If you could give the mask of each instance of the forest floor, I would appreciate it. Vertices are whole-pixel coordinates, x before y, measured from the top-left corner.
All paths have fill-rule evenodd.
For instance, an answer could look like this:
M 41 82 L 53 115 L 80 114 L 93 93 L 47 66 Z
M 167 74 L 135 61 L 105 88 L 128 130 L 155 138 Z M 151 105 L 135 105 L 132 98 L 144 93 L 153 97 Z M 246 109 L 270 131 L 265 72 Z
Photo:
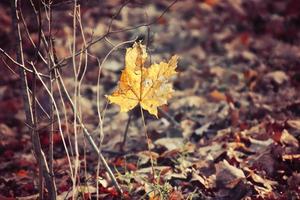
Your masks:
M 120 0 L 108 1 L 94 1 L 81 2 L 81 15 L 83 27 L 87 41 L 103 36 L 110 25 L 112 31 L 118 30 L 90 47 L 89 53 L 98 57 L 101 62 L 114 45 L 130 40 L 142 40 L 150 56 L 149 62 L 153 63 L 168 59 L 175 54 L 179 56 L 178 73 L 173 82 L 175 93 L 166 106 L 161 107 L 158 119 L 145 112 L 147 131 L 151 141 L 151 154 L 157 176 L 153 180 L 150 156 L 139 109 L 120 114 L 118 105 L 108 104 L 105 95 L 111 94 L 118 83 L 124 64 L 125 49 L 133 43 L 124 46 L 111 53 L 103 65 L 100 82 L 100 107 L 106 111 L 103 121 L 104 139 L 102 145 L 102 151 L 125 193 L 125 199 L 170 199 L 174 200 L 189 199 L 300 199 L 300 91 L 300 4 L 295 0 L 282 1 L 264 0 L 208 0 L 202 1 L 192 0 L 175 2 L 155 0 L 146 3 L 142 1 L 130 1 L 122 4 Z M 32 151 L 32 143 L 26 122 L 19 87 L 19 78 L 1 61 L 0 99 L 0 199 L 8 200 L 19 199 L 36 199 L 38 195 L 38 166 Z M 102 165 L 98 175 L 96 171 L 98 159 L 81 133 L 78 139 L 81 168 L 78 181 L 78 193 L 85 193 L 77 199 L 95 199 L 97 180 L 100 199 L 121 199 Z M 95 140 L 99 137 L 99 122 L 96 99 L 98 66 L 97 61 L 91 56 L 82 82 L 80 106 L 83 121 Z M 58 60 L 70 56 L 70 38 L 72 38 L 72 4 L 53 1 L 53 32 Z M 72 185 L 67 157 L 62 143 L 62 139 L 57 130 L 54 134 L 54 172 L 58 195 L 60 199 L 70 198 Z M 0 3 L 0 47 L 7 51 L 10 55 L 14 55 L 10 10 L 9 4 Z M 45 115 L 38 109 L 39 131 L 43 150 L 47 153 L 49 149 L 49 132 Z M 23 13 L 32 37 L 36 41 L 39 35 L 35 23 L 28 23 L 35 20 L 31 6 L 24 4 Z M 66 66 L 61 70 L 68 91 L 74 91 L 74 74 L 71 62 L 67 62 Z M 28 39 L 24 39 L 25 60 L 31 60 L 35 52 Z M 37 92 L 37 96 L 47 112 L 49 108 L 47 94 L 42 90 Z M 128 128 L 125 146 L 122 142 L 130 114 L 131 118 Z M 71 116 L 68 133 L 73 137 L 74 133 Z M 129 27 L 136 27 L 130 30 L 122 30 Z M 77 43 L 82 44 L 82 38 Z

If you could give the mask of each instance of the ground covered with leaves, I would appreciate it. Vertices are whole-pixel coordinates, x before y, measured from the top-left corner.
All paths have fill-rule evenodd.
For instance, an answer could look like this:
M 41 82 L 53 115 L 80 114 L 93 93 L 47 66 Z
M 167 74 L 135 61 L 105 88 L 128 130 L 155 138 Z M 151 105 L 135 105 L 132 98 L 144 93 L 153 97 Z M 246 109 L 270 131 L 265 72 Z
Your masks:
M 165 1 L 155 0 L 150 2 L 138 1 L 115 1 L 93 1 L 81 2 L 81 14 L 84 31 L 88 40 L 103 36 L 110 26 L 112 32 L 104 39 L 92 45 L 89 49 L 90 53 L 102 60 L 116 44 L 130 40 L 142 41 L 146 46 L 149 57 L 147 63 L 157 63 L 163 60 L 167 62 L 173 54 L 179 56 L 176 76 L 172 80 L 175 92 L 167 104 L 159 108 L 158 119 L 145 111 L 145 122 L 150 140 L 151 154 L 148 149 L 142 117 L 139 108 L 120 114 L 120 107 L 114 104 L 108 104 L 105 95 L 110 95 L 116 88 L 124 67 L 126 48 L 131 47 L 133 43 L 126 44 L 110 54 L 103 65 L 100 82 L 100 105 L 106 113 L 103 122 L 104 138 L 102 144 L 102 150 L 124 192 L 124 199 L 170 199 L 174 200 L 189 199 L 300 199 L 300 96 L 299 92 L 300 80 L 300 6 L 297 0 L 278 1 L 268 0 L 211 0 Z M 7 68 L 6 57 L 1 54 L 0 106 L 0 199 L 11 200 L 17 197 L 37 198 L 38 194 L 37 182 L 39 169 L 32 151 L 32 143 L 24 118 L 23 104 L 19 89 L 19 77 Z M 98 159 L 82 134 L 78 135 L 81 169 L 79 174 L 77 191 L 73 191 L 66 156 L 59 132 L 54 132 L 54 173 L 59 199 L 71 198 L 73 192 L 77 192 L 77 199 L 96 199 L 96 181 L 99 185 L 98 189 L 99 199 L 121 199 L 101 163 L 99 174 L 96 170 Z M 98 64 L 96 59 L 90 58 L 81 89 L 81 111 L 83 120 L 97 142 L 99 137 L 99 128 L 96 93 L 97 87 Z M 58 60 L 70 56 L 68 38 L 72 38 L 72 3 L 53 2 L 53 32 Z M 0 47 L 13 54 L 15 49 L 10 44 L 13 39 L 9 4 L 0 3 Z M 43 111 L 39 111 L 40 127 L 39 132 L 43 149 L 47 152 L 49 147 L 49 132 Z M 62 69 L 66 86 L 70 91 L 74 90 L 74 79 L 71 64 L 67 63 Z M 24 38 L 25 59 L 29 60 L 35 53 L 31 44 Z M 30 5 L 25 3 L 23 10 L 26 22 L 34 19 Z M 38 39 L 38 31 L 34 23 L 28 23 L 32 38 Z M 47 112 L 46 93 L 41 92 L 36 94 Z M 156 176 L 152 176 L 151 157 Z M 72 138 L 73 128 L 66 131 Z M 127 136 L 124 144 L 123 139 L 125 131 Z M 69 118 L 70 128 L 73 119 Z M 66 113 L 71 112 L 67 106 Z

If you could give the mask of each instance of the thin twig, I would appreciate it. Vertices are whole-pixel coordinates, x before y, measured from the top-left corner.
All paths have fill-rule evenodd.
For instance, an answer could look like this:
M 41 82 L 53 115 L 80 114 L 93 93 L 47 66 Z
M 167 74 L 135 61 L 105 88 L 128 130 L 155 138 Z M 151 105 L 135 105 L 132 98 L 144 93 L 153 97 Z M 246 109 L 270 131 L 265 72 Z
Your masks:
M 129 112 L 129 114 L 126 126 L 124 131 L 122 145 L 121 143 L 120 150 L 122 152 L 124 151 L 124 147 L 126 143 L 127 135 L 128 131 L 132 116 L 132 112 Z
M 81 85 L 82 83 L 87 70 L 88 64 L 88 50 L 84 51 L 84 60 L 83 71 L 81 67 L 79 67 L 78 72 L 79 72 L 78 77 L 75 78 L 78 80 L 78 89 L 79 105 L 81 105 Z M 83 45 L 85 48 L 86 44 L 86 38 L 84 33 L 84 29 L 82 23 L 82 19 L 81 17 L 80 6 L 79 9 L 77 16 L 76 14 L 76 18 L 78 22 L 82 39 L 83 39 Z M 87 157 L 86 152 L 87 147 L 86 143 L 86 139 L 84 138 L 84 159 L 84 172 L 85 180 L 89 179 L 88 178 L 87 166 L 87 162 L 86 157 Z M 79 106 L 79 114 L 81 117 L 82 113 L 81 106 Z M 91 195 L 89 192 L 89 197 L 87 198 L 91 199 Z M 87 181 L 85 184 L 88 185 Z
M 74 144 L 75 156 L 73 166 L 74 164 L 74 173 L 72 177 L 73 187 L 73 191 L 77 190 L 76 189 L 76 180 L 77 176 L 79 173 L 79 156 L 78 137 L 78 131 L 77 120 L 79 115 L 77 110 L 78 108 L 77 104 L 78 104 L 78 77 L 80 66 L 77 68 L 79 68 L 77 71 L 76 66 L 76 60 L 75 56 L 76 48 L 76 18 L 78 6 L 77 4 L 77 0 L 74 0 L 73 11 L 73 29 L 72 46 L 70 50 L 71 50 L 72 58 L 72 63 L 74 74 L 74 83 L 75 87 L 74 92 L 74 101 L 73 99 L 74 105 L 73 118 L 74 140 Z M 75 197 L 75 192 L 73 192 L 72 195 L 72 199 L 76 198 Z
M 35 15 L 37 16 L 38 30 L 38 44 L 36 45 L 33 40 L 29 32 L 26 21 L 25 20 L 22 12 L 20 12 L 20 16 L 24 27 L 25 27 L 25 30 L 27 37 L 31 43 L 35 50 L 34 63 L 37 62 L 38 57 L 40 57 L 42 61 L 46 64 L 48 64 L 47 63 L 46 59 L 45 59 L 40 51 L 41 33 L 42 29 L 41 28 L 41 16 L 40 12 L 37 12 L 36 10 Z M 40 4 L 40 2 L 37 3 Z
M 118 48 L 126 44 L 132 43 L 137 39 L 132 40 L 123 42 L 122 42 L 113 47 L 106 55 L 102 61 L 100 65 L 99 62 L 98 63 L 99 67 L 98 71 L 97 84 L 97 95 L 96 99 L 97 105 L 97 110 L 100 127 L 100 134 L 99 132 L 100 139 L 99 148 L 101 152 L 101 145 L 104 137 L 102 124 L 103 120 L 103 117 L 101 116 L 100 107 L 100 79 L 102 68 L 103 65 L 111 54 L 113 52 Z M 96 60 L 98 61 L 98 59 Z
M 151 163 L 152 173 L 153 179 L 155 179 L 155 176 L 154 163 L 151 151 L 150 139 L 147 132 L 147 129 L 144 116 L 142 107 L 140 106 L 139 105 L 140 109 L 141 115 L 144 128 L 145 137 L 147 141 L 148 149 L 149 154 Z
M 33 72 L 33 71 L 27 68 L 27 66 L 26 68 L 24 64 L 22 64 L 19 62 L 13 59 L 6 51 L 1 48 L 0 49 L 0 53 L 1 53 L 6 57 L 12 62 L 16 65 L 21 68 L 26 72 L 34 73 Z M 41 76 L 47 78 L 49 78 L 49 76 L 41 73 L 40 72 L 36 72 Z
M 54 76 L 53 70 L 51 70 L 51 64 L 52 66 L 51 58 L 53 50 L 52 39 L 52 14 L 51 3 L 49 0 L 49 3 L 48 10 L 46 10 L 46 14 L 47 12 L 49 13 L 49 17 L 47 18 L 48 22 L 49 41 L 48 44 L 50 44 L 48 49 L 47 52 L 47 60 L 48 70 L 50 78 L 49 83 L 49 90 L 52 96 L 53 96 L 53 85 L 52 81 Z M 49 149 L 48 153 L 49 157 L 49 171 L 51 175 L 53 183 L 54 181 L 55 183 L 55 178 L 53 166 L 54 154 L 54 143 L 53 139 L 54 125 L 55 124 L 51 123 L 50 131 L 49 136 Z M 40 12 L 38 12 L 38 16 L 39 34 L 38 44 L 37 48 L 35 45 L 36 50 L 36 54 L 35 55 L 37 60 L 37 56 L 39 52 L 39 50 L 41 39 L 42 31 L 40 22 L 41 20 L 41 16 Z M 52 103 L 50 98 L 49 97 L 50 113 L 50 122 L 54 121 L 54 104 Z M 52 200 L 53 200 L 57 197 L 55 197 L 51 195 Z M 56 187 L 54 189 L 56 194 L 57 189 Z M 41 10 L 40 7 L 40 1 L 39 4 L 39 11 Z
M 64 137 L 63 133 L 60 119 L 59 114 L 58 107 L 56 103 L 54 98 L 51 93 L 47 87 L 47 86 L 43 80 L 40 75 L 37 74 L 37 77 L 42 84 L 45 89 L 47 93 L 51 99 L 53 105 L 57 116 L 57 120 L 58 124 L 59 132 L 60 133 L 64 148 L 65 148 L 66 153 L 69 165 L 71 176 L 73 176 L 73 172 L 70 158 L 69 154 Z M 36 71 L 36 69 L 33 63 L 32 62 L 30 63 L 34 71 Z
M 150 22 L 145 24 L 141 24 L 136 26 L 130 27 L 123 29 L 112 31 L 109 28 L 109 31 L 104 34 L 105 35 L 100 36 L 89 42 L 85 48 L 80 50 L 76 52 L 75 56 L 77 56 L 81 54 L 84 51 L 92 46 L 110 35 L 116 34 L 117 33 L 124 32 L 137 29 L 143 27 L 147 27 L 152 25 L 158 22 L 165 14 L 175 3 L 179 1 L 180 0 L 176 0 L 172 2 L 157 18 Z M 70 59 L 72 59 L 72 55 L 68 57 L 64 58 L 56 63 L 57 64 L 52 67 L 54 68 L 58 67 L 62 67 L 65 65 L 64 62 Z
M 39 101 L 37 97 L 35 97 L 35 100 L 37 104 L 43 112 L 49 119 L 50 117 Z M 14 74 L 17 75 L 17 78 L 20 78 L 19 74 L 12 69 L 6 62 L 3 58 L 2 61 L 4 63 L 4 67 L 5 65 L 8 69 L 10 71 Z M 28 88 L 29 93 L 32 95 L 32 91 Z
M 96 152 L 104 166 L 110 177 L 117 190 L 120 194 L 123 194 L 123 191 L 119 185 L 114 175 L 101 152 L 98 148 L 96 144 L 88 131 L 85 127 L 78 115 L 76 117 L 80 126 L 82 127 L 83 131 L 84 134 L 88 141 L 92 147 L 92 149 Z M 68 101 L 74 113 L 74 105 L 72 100 L 68 93 L 64 84 L 63 83 L 61 76 L 58 76 L 59 83 L 63 90 L 62 91 L 64 95 Z M 57 73 L 59 73 L 58 70 Z
M 162 117 L 166 118 L 176 129 L 182 129 L 180 124 L 167 112 L 160 108 L 158 108 L 159 113 L 163 116 Z
M 34 137 L 39 137 L 37 130 L 37 125 L 36 108 L 36 101 L 33 100 L 36 96 L 36 75 L 37 74 L 33 73 L 33 79 L 32 94 L 32 101 L 31 103 L 32 107 L 33 121 L 33 125 L 32 123 L 33 129 L 32 129 Z M 39 197 L 40 199 L 44 199 L 44 195 L 43 194 L 44 188 L 43 177 L 42 173 L 39 173 Z M 41 172 L 43 171 L 42 166 L 43 165 L 39 164 L 39 171 Z
M 17 56 L 16 63 L 21 63 L 22 68 L 19 68 L 19 75 L 21 79 L 21 85 L 22 95 L 24 103 L 24 107 L 27 125 L 28 124 L 33 128 L 35 125 L 34 115 L 33 114 L 27 80 L 25 67 L 24 66 L 24 61 L 22 41 L 21 32 L 19 22 L 19 17 L 18 0 L 12 0 L 11 3 L 13 27 L 13 30 L 15 30 L 16 52 Z M 40 173 L 42 173 L 44 180 L 45 178 L 45 183 L 49 193 L 54 195 L 56 197 L 54 189 L 53 190 L 55 183 L 51 179 L 51 178 L 45 156 L 41 148 L 40 139 L 39 141 L 39 136 L 35 130 L 31 128 L 31 134 L 33 145 L 33 149 L 37 160 L 41 170 Z M 40 199 L 43 199 L 42 191 L 42 180 L 39 184 L 40 188 Z

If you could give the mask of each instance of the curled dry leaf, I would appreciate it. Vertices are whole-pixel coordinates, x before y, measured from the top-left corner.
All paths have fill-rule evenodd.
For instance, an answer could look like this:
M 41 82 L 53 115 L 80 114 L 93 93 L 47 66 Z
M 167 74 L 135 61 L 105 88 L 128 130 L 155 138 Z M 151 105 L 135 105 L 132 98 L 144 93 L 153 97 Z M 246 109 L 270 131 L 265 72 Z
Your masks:
M 154 143 L 157 145 L 163 146 L 164 147 L 169 151 L 176 149 L 179 149 L 183 147 L 184 145 L 184 139 L 182 138 L 163 138 L 156 140 Z
M 209 95 L 212 100 L 215 101 L 219 102 L 220 101 L 226 101 L 227 99 L 226 95 L 223 93 L 216 90 L 212 91 Z
M 214 75 L 220 78 L 224 77 L 224 75 L 226 72 L 227 71 L 223 68 L 219 66 L 214 66 L 216 67 L 211 67 L 209 70 L 210 74 Z
M 194 171 L 192 175 L 192 177 L 191 181 L 197 181 L 203 185 L 206 189 L 210 189 L 214 187 L 215 187 L 215 178 L 214 176 L 206 177 L 198 174 Z
M 294 120 L 288 120 L 287 123 L 290 127 L 296 129 L 296 130 L 300 130 L 300 120 L 298 119 Z
M 206 99 L 202 97 L 198 96 L 183 96 L 185 97 L 181 98 L 169 106 L 174 110 L 176 110 L 181 109 L 185 107 L 192 108 L 199 108 L 201 104 L 202 105 L 206 103 Z
M 126 112 L 134 108 L 139 104 L 142 108 L 146 110 L 151 114 L 157 116 L 158 112 L 156 108 L 162 105 L 167 104 L 167 100 L 171 98 L 173 92 L 173 88 L 170 82 L 170 78 L 176 74 L 177 61 L 178 57 L 176 55 L 171 58 L 168 62 L 161 62 L 158 64 L 154 64 L 147 68 L 144 65 L 146 61 L 147 55 L 145 46 L 140 43 L 135 43 L 132 48 L 128 48 L 126 52 L 125 61 L 126 66 L 121 75 L 119 84 L 117 89 L 113 93 L 112 95 L 107 96 L 110 102 L 111 103 L 115 103 L 119 105 L 122 112 Z
M 183 200 L 184 198 L 183 194 L 179 191 L 175 191 L 177 190 L 173 191 L 170 193 L 168 198 L 170 199 L 168 200 Z
M 223 188 L 234 188 L 241 180 L 246 178 L 243 171 L 240 169 L 228 163 L 227 160 L 225 160 L 216 164 L 216 175 L 217 185 L 218 185 Z
M 293 172 L 295 173 L 291 174 L 293 175 L 289 177 L 288 182 L 289 186 L 293 188 L 298 188 L 300 184 L 300 173 Z
M 71 199 L 74 192 L 74 195 L 77 200 L 82 195 L 96 193 L 96 191 L 97 191 L 95 187 L 88 185 L 85 185 L 81 186 L 77 186 L 74 190 L 70 191 L 66 191 L 57 196 L 57 199 L 60 200 L 67 199 Z
M 254 171 L 246 167 L 244 170 L 248 171 L 249 174 L 248 177 L 251 178 L 252 181 L 255 185 L 255 190 L 258 191 L 259 194 L 264 195 L 272 191 L 275 185 L 276 187 L 277 183 L 278 182 L 272 181 L 262 177 Z
M 285 154 L 287 155 L 283 155 L 282 158 L 284 160 L 299 160 L 300 158 L 300 154 Z
M 16 135 L 16 133 L 9 127 L 5 124 L 4 123 L 0 123 L 0 137 L 1 139 L 5 139 L 6 138 L 7 140 L 7 137 L 15 137 Z
M 297 147 L 299 147 L 299 144 L 298 140 L 285 129 L 282 132 L 280 140 L 281 143 L 287 145 Z
M 289 78 L 287 74 L 283 71 L 273 71 L 275 72 L 271 72 L 267 74 L 266 74 L 265 78 L 268 79 L 272 80 L 278 84 L 280 85 L 289 80 Z

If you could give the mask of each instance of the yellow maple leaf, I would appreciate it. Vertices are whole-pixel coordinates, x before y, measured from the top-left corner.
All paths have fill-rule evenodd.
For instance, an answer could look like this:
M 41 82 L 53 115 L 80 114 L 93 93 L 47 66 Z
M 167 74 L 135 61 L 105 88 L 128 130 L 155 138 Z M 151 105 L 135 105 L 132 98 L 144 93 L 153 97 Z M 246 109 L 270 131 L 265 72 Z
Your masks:
M 157 107 L 162 105 L 167 104 L 167 100 L 172 97 L 173 89 L 172 85 L 170 82 L 171 77 L 176 74 L 175 70 L 177 66 L 177 62 L 178 56 L 174 56 L 167 62 L 161 62 L 158 64 L 154 64 L 147 68 L 144 65 L 147 58 L 146 47 L 139 42 L 134 44 L 132 48 L 128 48 L 126 52 L 125 61 L 125 68 L 122 72 L 118 86 L 116 90 L 112 94 L 107 97 L 111 103 L 115 103 L 119 105 L 122 112 L 126 112 L 132 109 L 139 104 L 141 107 L 157 117 Z

